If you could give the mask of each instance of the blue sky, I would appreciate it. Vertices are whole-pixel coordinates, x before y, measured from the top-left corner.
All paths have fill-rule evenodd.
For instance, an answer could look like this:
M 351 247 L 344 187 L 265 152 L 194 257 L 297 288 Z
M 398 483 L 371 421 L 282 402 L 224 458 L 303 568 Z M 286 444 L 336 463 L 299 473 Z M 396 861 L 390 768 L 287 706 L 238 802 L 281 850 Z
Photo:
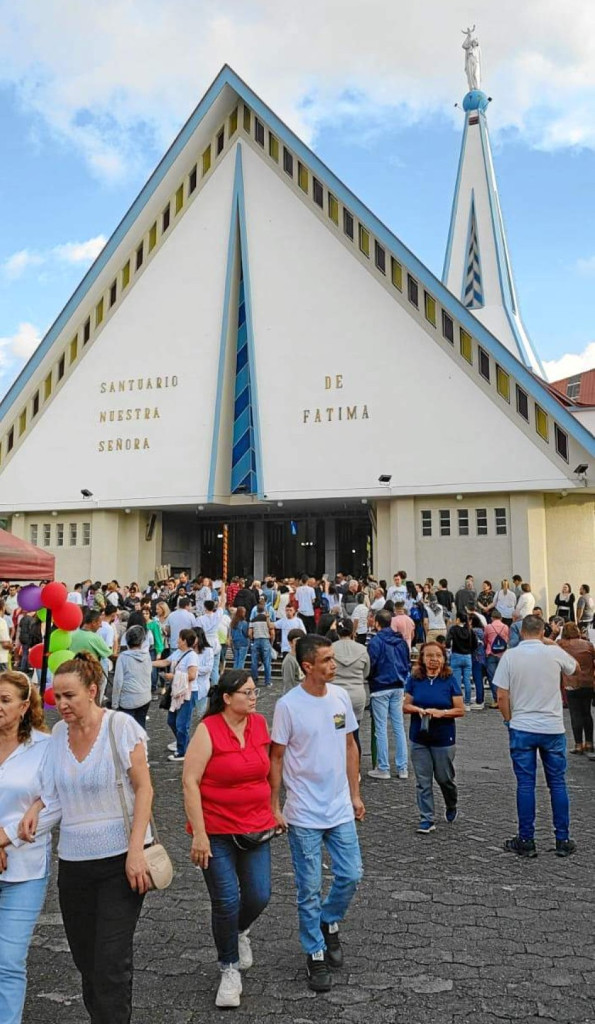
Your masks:
M 595 78 L 595 7 L 575 0 L 548 0 L 548 18 L 543 17 L 543 0 L 527 0 L 520 11 L 512 0 L 502 0 L 496 13 L 489 1 L 426 0 L 422 12 L 379 0 L 360 5 L 351 0 L 303 0 L 299 8 L 283 0 L 219 0 L 216 10 L 205 0 L 91 0 L 79 9 L 65 0 L 22 0 L 18 6 L 0 0 L 0 94 L 2 230 L 0 237 L 0 393 L 4 393 L 81 278 L 221 65 L 227 61 L 439 277 L 441 273 L 462 130 L 462 114 L 453 106 L 466 92 L 460 28 L 477 21 L 482 49 L 485 90 L 495 98 L 488 111 L 496 170 L 524 323 L 552 377 L 595 366 Z

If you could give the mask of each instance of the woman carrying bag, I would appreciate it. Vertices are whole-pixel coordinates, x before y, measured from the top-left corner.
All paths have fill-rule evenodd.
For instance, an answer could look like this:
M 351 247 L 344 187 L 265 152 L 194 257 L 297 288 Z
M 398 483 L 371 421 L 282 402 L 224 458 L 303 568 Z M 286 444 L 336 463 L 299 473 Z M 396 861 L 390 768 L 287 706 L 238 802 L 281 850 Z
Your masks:
M 213 668 L 214 654 L 206 639 L 204 631 L 199 627 L 181 630 L 178 639 L 178 650 L 171 655 L 169 659 L 153 662 L 154 667 L 162 667 L 169 666 L 171 671 L 165 676 L 171 680 L 171 693 L 168 712 L 168 724 L 176 739 L 167 747 L 171 752 L 167 760 L 183 762 L 185 757 L 189 742 L 193 711 L 197 708 L 201 717 L 206 710 L 210 676 Z
M 255 712 L 258 691 L 248 671 L 231 669 L 223 673 L 212 698 L 209 711 L 198 727 L 189 746 L 183 775 L 184 801 L 192 843 L 190 855 L 192 862 L 202 869 L 212 903 L 212 926 L 221 974 L 215 1005 L 221 1008 L 239 1006 L 242 989 L 240 970 L 249 968 L 253 961 L 248 930 L 269 903 L 271 889 L 270 839 L 274 835 L 276 822 L 271 810 L 271 794 L 268 780 L 270 739 L 265 718 Z

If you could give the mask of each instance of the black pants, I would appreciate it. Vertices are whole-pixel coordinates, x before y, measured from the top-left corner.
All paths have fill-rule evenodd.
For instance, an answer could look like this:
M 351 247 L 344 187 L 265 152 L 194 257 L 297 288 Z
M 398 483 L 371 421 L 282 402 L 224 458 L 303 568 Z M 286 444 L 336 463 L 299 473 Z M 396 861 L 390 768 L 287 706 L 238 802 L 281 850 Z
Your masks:
M 151 704 L 150 700 L 148 703 L 140 707 L 134 708 L 120 708 L 120 710 L 134 718 L 137 722 L 144 730 L 146 727 L 146 717 Z
M 298 612 L 298 615 L 304 624 L 307 633 L 314 633 L 316 628 L 315 617 L 314 615 L 310 616 Z
M 82 976 L 83 1001 L 93 1024 L 130 1024 L 132 1010 L 133 938 L 144 897 L 131 890 L 125 874 L 126 853 L 118 856 L 102 859 L 77 862 L 60 860 L 58 878 L 59 901 L 67 937 L 75 964 Z
M 583 687 L 572 690 L 567 688 L 566 693 L 575 743 L 579 744 L 585 741 L 592 745 L 594 729 L 591 711 L 591 704 L 594 690 L 590 687 Z

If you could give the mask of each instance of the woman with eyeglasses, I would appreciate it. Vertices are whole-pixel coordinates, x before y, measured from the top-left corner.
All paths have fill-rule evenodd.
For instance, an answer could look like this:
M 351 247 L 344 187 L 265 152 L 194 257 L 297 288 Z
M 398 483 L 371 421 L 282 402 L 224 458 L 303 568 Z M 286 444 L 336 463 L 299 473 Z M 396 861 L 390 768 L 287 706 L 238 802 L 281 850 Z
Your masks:
M 246 670 L 232 669 L 223 673 L 212 696 L 209 710 L 196 730 L 187 751 L 183 775 L 184 801 L 188 822 L 187 829 L 193 837 L 190 855 L 192 862 L 202 869 L 212 903 L 212 926 L 221 975 L 215 1003 L 220 1008 L 239 1006 L 242 987 L 240 971 L 252 966 L 253 959 L 248 930 L 269 903 L 271 889 L 270 840 L 277 824 L 271 810 L 271 792 L 268 780 L 270 736 L 265 718 L 254 711 L 259 690 Z

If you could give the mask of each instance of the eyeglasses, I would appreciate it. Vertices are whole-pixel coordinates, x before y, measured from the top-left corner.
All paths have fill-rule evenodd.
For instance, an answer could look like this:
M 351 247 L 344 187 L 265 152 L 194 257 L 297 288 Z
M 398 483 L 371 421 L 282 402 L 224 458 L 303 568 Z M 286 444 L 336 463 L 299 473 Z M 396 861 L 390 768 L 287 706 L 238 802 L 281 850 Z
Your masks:
M 250 698 L 258 698 L 260 691 L 259 687 L 254 689 L 242 690 L 234 691 L 238 694 L 242 694 Z

